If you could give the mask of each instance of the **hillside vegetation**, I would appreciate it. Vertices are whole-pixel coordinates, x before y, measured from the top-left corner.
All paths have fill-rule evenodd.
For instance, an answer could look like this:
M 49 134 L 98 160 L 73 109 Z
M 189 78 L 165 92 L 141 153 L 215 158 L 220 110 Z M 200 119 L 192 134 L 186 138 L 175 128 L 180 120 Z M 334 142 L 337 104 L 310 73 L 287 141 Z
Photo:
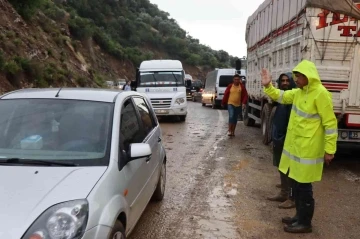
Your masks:
M 0 91 L 4 92 L 10 90 L 23 87 L 36 87 L 77 86 L 104 87 L 104 80 L 115 80 L 120 78 L 133 79 L 135 75 L 135 67 L 139 65 L 141 61 L 148 59 L 178 59 L 182 61 L 187 72 L 198 78 L 204 78 L 206 72 L 215 67 L 228 67 L 236 60 L 226 52 L 213 50 L 187 34 L 169 14 L 161 10 L 155 5 L 146 0 L 10 0 L 0 0 Z

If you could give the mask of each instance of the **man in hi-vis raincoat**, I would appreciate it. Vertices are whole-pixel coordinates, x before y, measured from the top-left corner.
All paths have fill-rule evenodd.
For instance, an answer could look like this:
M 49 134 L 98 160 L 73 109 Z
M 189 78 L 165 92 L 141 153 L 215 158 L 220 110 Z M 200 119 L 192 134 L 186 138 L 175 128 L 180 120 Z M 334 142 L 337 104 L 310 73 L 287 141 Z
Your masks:
M 321 83 L 319 75 L 314 63 L 304 60 L 293 69 L 294 79 L 298 88 L 286 91 L 279 90 L 272 86 L 269 72 L 265 69 L 262 70 L 262 83 L 265 87 L 264 92 L 272 99 L 282 104 L 292 104 L 292 108 L 284 146 L 279 167 L 279 170 L 285 174 L 289 171 L 289 177 L 295 180 L 294 192 L 296 207 L 296 214 L 293 218 L 287 217 L 281 220 L 287 225 L 283 228 L 286 232 L 299 233 L 312 232 L 312 227 L 311 222 L 314 211 L 314 203 L 312 186 L 312 182 L 320 181 L 322 177 L 323 163 L 329 164 L 334 157 L 336 151 L 337 133 L 337 120 L 334 113 L 331 94 Z

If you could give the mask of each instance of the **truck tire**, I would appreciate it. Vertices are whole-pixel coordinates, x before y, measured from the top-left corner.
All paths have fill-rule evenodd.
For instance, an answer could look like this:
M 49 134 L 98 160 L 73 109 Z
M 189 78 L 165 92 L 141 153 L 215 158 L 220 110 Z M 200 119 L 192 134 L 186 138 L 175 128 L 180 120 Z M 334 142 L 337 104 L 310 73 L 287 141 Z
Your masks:
M 255 121 L 254 119 L 249 117 L 248 115 L 249 109 L 250 107 L 248 103 L 245 108 L 245 112 L 243 112 L 243 121 L 244 125 L 250 127 L 255 125 Z
M 270 104 L 268 103 L 266 103 L 263 108 L 261 112 L 261 122 L 262 140 L 263 144 L 267 145 L 270 143 L 269 136 L 269 120 L 271 112 L 271 108 L 272 108 Z
M 272 108 L 269 119 L 269 124 L 268 122 L 269 128 L 269 132 L 268 130 L 269 136 L 268 136 L 269 138 L 269 143 L 273 142 L 272 141 L 272 134 L 273 124 L 273 120 L 277 106 L 276 106 L 272 107 Z

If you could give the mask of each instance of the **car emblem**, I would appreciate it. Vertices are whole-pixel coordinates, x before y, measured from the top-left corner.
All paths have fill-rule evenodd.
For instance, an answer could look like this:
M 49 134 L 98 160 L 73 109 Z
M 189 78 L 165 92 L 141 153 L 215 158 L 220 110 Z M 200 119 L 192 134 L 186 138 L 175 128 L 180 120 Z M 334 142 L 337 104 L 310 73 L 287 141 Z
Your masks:
M 160 104 L 163 104 L 163 101 L 159 101 Z

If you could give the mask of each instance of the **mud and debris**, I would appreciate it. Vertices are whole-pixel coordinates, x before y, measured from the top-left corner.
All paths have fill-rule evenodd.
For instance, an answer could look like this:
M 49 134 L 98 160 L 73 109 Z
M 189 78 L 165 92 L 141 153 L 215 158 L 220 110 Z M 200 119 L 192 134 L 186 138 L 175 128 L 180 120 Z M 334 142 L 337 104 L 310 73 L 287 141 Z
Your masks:
M 165 197 L 162 202 L 149 204 L 132 233 L 129 239 L 170 239 L 174 238 L 211 239 L 238 239 L 247 238 L 251 239 L 274 238 L 284 239 L 293 238 L 317 239 L 360 238 L 360 209 L 359 205 L 360 191 L 360 161 L 356 158 L 357 152 L 343 155 L 339 154 L 331 165 L 324 168 L 323 181 L 314 184 L 315 212 L 313 223 L 313 234 L 293 235 L 284 232 L 281 217 L 295 215 L 295 209 L 279 209 L 277 203 L 265 200 L 267 196 L 277 193 L 279 189 L 275 187 L 279 180 L 279 175 L 276 168 L 272 166 L 272 157 L 270 147 L 262 144 L 260 136 L 260 129 L 256 127 L 245 127 L 241 121 L 238 125 L 235 138 L 227 137 L 227 110 L 215 110 L 208 107 L 203 107 L 198 103 L 189 102 L 189 113 L 185 123 L 173 122 L 169 120 L 162 120 L 161 125 L 168 159 L 167 170 L 167 181 Z

